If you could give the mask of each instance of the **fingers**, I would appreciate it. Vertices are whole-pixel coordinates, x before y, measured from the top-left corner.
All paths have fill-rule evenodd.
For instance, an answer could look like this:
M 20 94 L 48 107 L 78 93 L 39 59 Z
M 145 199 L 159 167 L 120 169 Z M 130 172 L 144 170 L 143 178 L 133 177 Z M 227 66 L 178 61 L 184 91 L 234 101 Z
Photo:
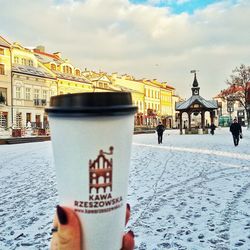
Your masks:
M 55 231 L 53 234 L 51 245 L 51 250 L 58 250 L 56 249 L 65 250 L 73 249 L 76 250 L 80 250 L 81 248 L 81 228 L 80 223 L 77 216 L 74 212 L 74 211 L 68 208 L 64 207 L 57 206 L 57 211 L 56 215 L 54 219 L 53 226 L 58 229 L 56 233 Z
M 134 233 L 130 230 L 129 232 L 124 235 L 123 239 L 123 243 L 122 248 L 121 250 L 133 250 L 135 245 L 134 237 Z M 130 205 L 128 204 L 127 203 L 126 214 L 125 224 L 127 224 L 129 220 L 131 211 L 130 210 Z
M 54 229 L 53 236 L 51 242 L 51 250 L 67 250 L 72 249 L 77 250 L 81 250 L 81 241 L 84 241 L 81 238 L 81 228 L 80 223 L 77 216 L 74 211 L 68 208 L 64 207 L 57 206 L 57 212 L 54 219 L 53 224 Z M 123 243 L 122 250 L 133 250 L 135 245 L 134 239 L 134 235 L 132 231 L 130 231 L 124 235 L 123 239 Z M 130 215 L 130 207 L 127 203 L 126 216 L 125 222 L 127 225 Z
M 133 250 L 135 246 L 134 235 L 135 234 L 131 231 L 130 231 L 124 235 L 123 240 L 123 245 L 121 250 Z

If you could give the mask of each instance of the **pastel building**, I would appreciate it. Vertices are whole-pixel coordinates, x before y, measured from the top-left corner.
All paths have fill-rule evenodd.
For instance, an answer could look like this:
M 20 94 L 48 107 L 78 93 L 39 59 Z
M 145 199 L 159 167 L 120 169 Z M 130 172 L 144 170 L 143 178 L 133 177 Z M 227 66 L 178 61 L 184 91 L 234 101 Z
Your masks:
M 44 67 L 37 59 L 32 50 L 26 48 L 17 43 L 14 43 L 11 48 L 12 52 L 12 100 L 13 106 L 12 119 L 11 123 L 12 123 L 14 127 L 19 128 L 30 126 L 38 128 L 45 128 L 48 124 L 48 119 L 47 115 L 44 110 L 49 104 L 50 96 L 58 94 L 54 91 L 57 85 L 56 80 L 56 75 L 51 72 Z
M 2 37 L 0 35 L 0 128 L 6 128 L 10 126 L 11 122 L 11 111 L 12 105 L 11 94 L 11 44 Z
M 63 59 L 60 52 L 51 53 L 45 52 L 45 48 L 42 46 L 38 46 L 33 51 L 35 56 L 39 62 L 55 75 L 56 79 L 56 87 L 52 91 L 58 95 L 72 93 L 93 92 L 93 87 L 91 81 L 84 76 L 83 76 L 81 71 L 78 67 L 74 67 L 74 65 L 67 59 Z

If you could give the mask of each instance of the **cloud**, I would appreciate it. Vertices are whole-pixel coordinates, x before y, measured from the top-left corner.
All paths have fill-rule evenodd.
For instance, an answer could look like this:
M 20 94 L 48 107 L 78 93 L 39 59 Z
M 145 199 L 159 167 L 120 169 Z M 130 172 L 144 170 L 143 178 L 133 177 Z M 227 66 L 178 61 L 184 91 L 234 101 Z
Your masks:
M 161 81 L 166 81 L 173 85 L 182 96 L 187 97 L 191 94 L 192 75 L 188 72 L 192 69 L 199 69 L 198 78 L 203 96 L 209 98 L 225 87 L 225 80 L 231 73 L 232 69 L 242 63 L 249 64 L 250 45 L 250 37 L 248 31 L 250 5 L 249 1 L 237 1 L 237 4 L 230 4 L 230 1 L 223 1 L 209 6 L 204 9 L 195 11 L 192 15 L 186 13 L 178 14 L 172 14 L 168 8 L 153 7 L 148 5 L 135 5 L 126 0 L 94 0 L 76 1 L 72 0 L 58 1 L 47 0 L 39 1 L 22 0 L 16 1 L 10 0 L 1 2 L 0 34 L 11 41 L 19 41 L 25 46 L 35 46 L 40 44 L 44 45 L 49 52 L 61 51 L 63 56 L 70 59 L 75 66 L 86 67 L 95 70 L 102 70 L 108 72 L 129 73 L 138 78 L 156 78 Z

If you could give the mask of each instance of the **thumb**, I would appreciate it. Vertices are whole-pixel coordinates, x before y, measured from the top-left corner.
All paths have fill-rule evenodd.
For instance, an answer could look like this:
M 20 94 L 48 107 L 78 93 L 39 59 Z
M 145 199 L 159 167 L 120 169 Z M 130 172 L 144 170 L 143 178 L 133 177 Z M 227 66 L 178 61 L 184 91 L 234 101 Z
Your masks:
M 76 214 L 70 209 L 66 207 L 57 206 L 57 212 L 54 221 L 54 227 L 57 227 L 58 229 L 57 233 L 52 237 L 55 237 L 52 242 L 56 242 L 57 248 L 57 249 L 64 250 L 69 250 L 73 249 L 76 250 L 80 250 L 81 248 L 81 228 L 79 220 Z

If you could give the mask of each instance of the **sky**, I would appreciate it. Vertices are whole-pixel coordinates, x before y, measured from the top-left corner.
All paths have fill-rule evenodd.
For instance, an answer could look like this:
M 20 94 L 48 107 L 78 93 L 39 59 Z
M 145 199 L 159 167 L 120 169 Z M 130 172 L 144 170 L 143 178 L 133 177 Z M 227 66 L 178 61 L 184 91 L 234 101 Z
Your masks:
M 249 65 L 250 43 L 249 25 L 250 21 L 250 0 L 244 0 L 174 0 L 55 0 L 34 1 L 30 0 L 0 0 L 1 11 L 0 20 L 0 35 L 11 42 L 18 42 L 27 47 L 34 47 L 38 45 L 44 45 L 49 54 L 60 50 L 63 58 L 68 58 L 73 65 L 82 69 L 99 70 L 109 73 L 128 74 L 132 75 L 137 79 L 147 78 L 165 82 L 176 88 L 176 93 L 187 99 L 191 94 L 193 76 L 190 71 L 197 70 L 197 78 L 199 83 L 201 96 L 210 99 L 227 87 L 226 80 L 230 78 L 233 69 L 242 64 Z

